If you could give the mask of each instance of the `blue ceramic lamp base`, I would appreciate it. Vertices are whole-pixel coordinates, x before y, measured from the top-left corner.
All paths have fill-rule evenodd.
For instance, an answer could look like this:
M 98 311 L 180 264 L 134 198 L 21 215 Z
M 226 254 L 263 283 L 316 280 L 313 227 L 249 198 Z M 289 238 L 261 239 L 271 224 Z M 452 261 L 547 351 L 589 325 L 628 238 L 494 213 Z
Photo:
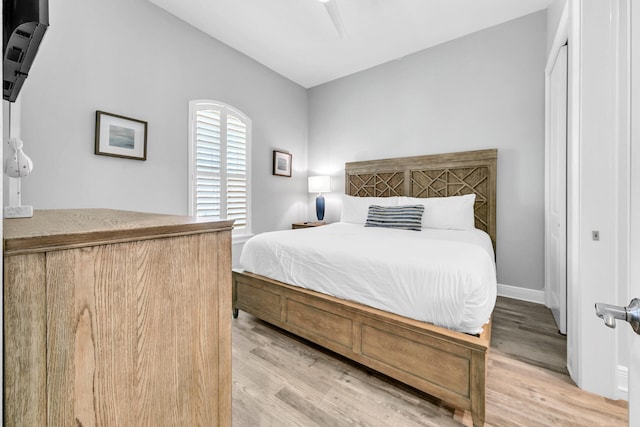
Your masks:
M 321 221 L 323 220 L 325 211 L 325 200 L 324 198 L 321 194 L 316 197 L 316 215 L 318 220 Z

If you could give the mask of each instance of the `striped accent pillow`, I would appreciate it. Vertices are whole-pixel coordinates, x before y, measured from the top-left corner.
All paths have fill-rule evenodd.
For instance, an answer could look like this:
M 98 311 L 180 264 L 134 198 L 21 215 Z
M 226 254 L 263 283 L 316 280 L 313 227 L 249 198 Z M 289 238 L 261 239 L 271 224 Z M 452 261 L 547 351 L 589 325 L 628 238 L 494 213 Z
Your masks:
M 387 206 L 370 205 L 368 209 L 368 214 L 365 227 L 383 227 L 410 230 L 417 231 L 421 231 L 422 223 L 422 218 L 424 211 L 424 205 Z

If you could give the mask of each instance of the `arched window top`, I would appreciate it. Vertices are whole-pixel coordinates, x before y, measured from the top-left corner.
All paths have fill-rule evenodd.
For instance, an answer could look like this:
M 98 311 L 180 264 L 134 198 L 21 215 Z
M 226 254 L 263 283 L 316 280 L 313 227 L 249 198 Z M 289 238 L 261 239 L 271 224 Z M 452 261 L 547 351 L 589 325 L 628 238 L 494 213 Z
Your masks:
M 203 109 L 226 110 L 229 112 L 234 114 L 250 125 L 251 121 L 249 117 L 240 110 L 232 106 L 225 103 L 219 101 L 202 99 L 200 100 L 194 100 L 190 101 L 190 109 Z

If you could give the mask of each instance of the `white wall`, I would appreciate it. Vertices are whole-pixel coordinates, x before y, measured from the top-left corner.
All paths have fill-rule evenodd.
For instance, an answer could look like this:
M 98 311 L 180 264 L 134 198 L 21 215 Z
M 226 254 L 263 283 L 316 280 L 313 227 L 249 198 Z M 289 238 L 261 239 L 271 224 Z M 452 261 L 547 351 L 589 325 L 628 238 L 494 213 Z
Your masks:
M 22 135 L 26 151 L 35 163 L 34 173 L 23 181 L 24 204 L 33 204 L 34 209 L 98 207 L 176 214 L 188 214 L 188 101 L 194 99 L 212 99 L 222 101 L 243 111 L 252 119 L 253 232 L 258 232 L 289 227 L 292 222 L 303 220 L 306 214 L 307 96 L 305 89 L 143 0 L 58 0 L 50 2 L 50 20 L 51 24 L 22 92 Z M 148 156 L 145 162 L 94 155 L 95 110 L 100 110 L 148 121 Z M 272 152 L 275 148 L 293 152 L 293 178 L 276 177 L 271 175 Z
M 339 218 L 339 194 L 344 188 L 344 162 L 491 148 L 498 148 L 497 245 L 498 279 L 500 283 L 531 289 L 542 289 L 544 277 L 543 254 L 544 197 L 544 69 L 546 58 L 546 13 L 542 11 L 405 57 L 309 90 L 309 174 L 328 173 L 333 175 L 333 193 L 327 196 L 327 219 L 332 222 Z

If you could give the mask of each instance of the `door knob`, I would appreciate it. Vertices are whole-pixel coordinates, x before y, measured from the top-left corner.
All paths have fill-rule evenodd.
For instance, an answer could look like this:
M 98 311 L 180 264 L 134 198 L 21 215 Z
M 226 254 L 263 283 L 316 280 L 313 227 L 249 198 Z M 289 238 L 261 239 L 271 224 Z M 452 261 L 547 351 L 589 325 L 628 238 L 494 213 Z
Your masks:
M 629 323 L 636 334 L 640 334 L 640 299 L 634 298 L 627 307 L 623 307 L 600 303 L 595 304 L 596 315 L 604 320 L 606 326 L 613 328 L 616 328 L 616 319 L 626 321 Z

